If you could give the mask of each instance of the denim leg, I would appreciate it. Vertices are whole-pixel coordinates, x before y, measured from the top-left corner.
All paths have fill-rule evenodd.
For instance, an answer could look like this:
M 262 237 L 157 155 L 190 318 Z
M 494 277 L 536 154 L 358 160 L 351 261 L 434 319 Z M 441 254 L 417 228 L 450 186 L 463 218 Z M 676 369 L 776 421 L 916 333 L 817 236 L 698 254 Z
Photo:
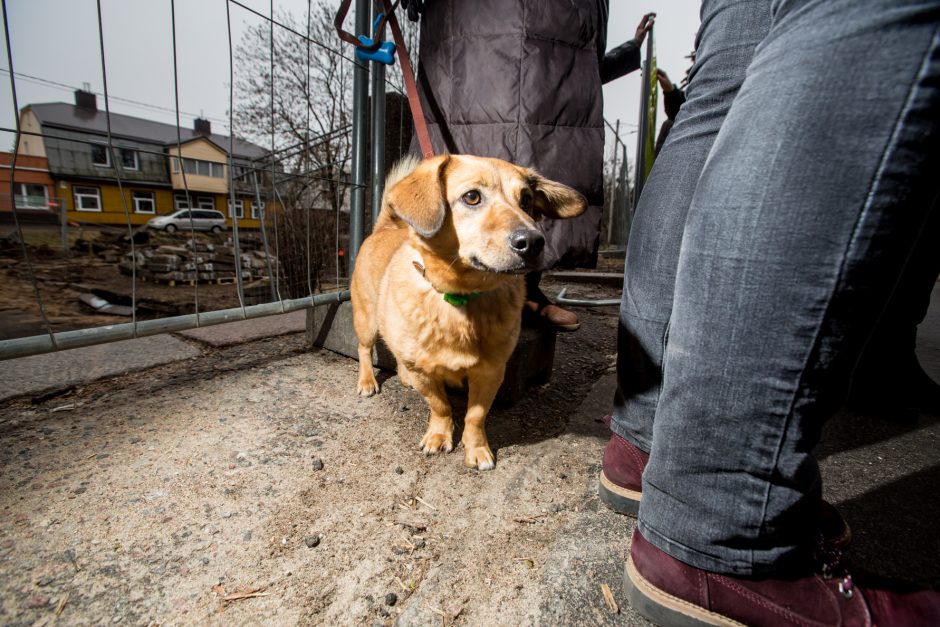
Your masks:
M 805 557 L 813 544 L 821 489 L 818 465 L 812 456 L 823 422 L 838 408 L 847 390 L 851 369 L 885 306 L 940 190 L 940 2 L 881 0 L 775 0 L 770 31 L 758 48 L 706 161 L 691 202 L 681 244 L 660 399 L 656 409 L 650 462 L 645 471 L 639 525 L 647 539 L 683 562 L 712 571 L 747 575 L 777 571 Z
M 697 60 L 690 76 L 687 98 L 654 165 L 637 206 L 628 247 L 618 333 L 618 386 L 614 401 L 611 429 L 646 451 L 650 451 L 653 419 L 660 393 L 662 360 L 666 331 L 672 307 L 676 268 L 683 229 L 691 198 L 706 158 L 734 96 L 744 79 L 746 69 L 758 44 L 770 28 L 770 0 L 720 0 L 703 2 L 702 27 L 696 42 Z

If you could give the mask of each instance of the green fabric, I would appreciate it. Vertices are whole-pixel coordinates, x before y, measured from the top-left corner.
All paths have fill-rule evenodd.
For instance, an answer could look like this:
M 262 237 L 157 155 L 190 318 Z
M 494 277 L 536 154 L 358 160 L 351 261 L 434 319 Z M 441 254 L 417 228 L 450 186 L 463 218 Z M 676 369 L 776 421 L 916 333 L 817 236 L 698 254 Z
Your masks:
M 466 306 L 468 302 L 481 296 L 482 292 L 472 292 L 467 294 L 443 293 L 443 299 L 450 304 L 456 306 Z

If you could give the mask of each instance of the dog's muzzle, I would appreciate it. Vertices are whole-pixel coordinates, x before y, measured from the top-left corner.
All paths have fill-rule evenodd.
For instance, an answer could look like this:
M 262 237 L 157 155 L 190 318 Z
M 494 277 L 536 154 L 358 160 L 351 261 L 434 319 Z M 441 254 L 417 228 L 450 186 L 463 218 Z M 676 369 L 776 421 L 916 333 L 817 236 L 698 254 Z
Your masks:
M 531 261 L 536 259 L 540 255 L 543 250 L 545 242 L 543 234 L 538 230 L 524 229 L 518 229 L 511 232 L 509 236 L 509 241 L 510 249 L 526 261 Z

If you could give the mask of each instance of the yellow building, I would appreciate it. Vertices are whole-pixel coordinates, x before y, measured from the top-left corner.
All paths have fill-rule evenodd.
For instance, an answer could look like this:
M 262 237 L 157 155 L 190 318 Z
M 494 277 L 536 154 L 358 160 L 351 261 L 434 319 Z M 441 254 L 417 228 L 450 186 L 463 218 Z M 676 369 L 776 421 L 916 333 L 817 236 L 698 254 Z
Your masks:
M 22 131 L 19 142 L 19 154 L 48 159 L 50 174 L 54 182 L 54 196 L 67 207 L 69 221 L 83 223 L 143 225 L 151 218 L 187 208 L 215 209 L 226 215 L 230 229 L 237 218 L 238 228 L 260 229 L 261 207 L 274 205 L 265 197 L 271 186 L 265 184 L 270 166 L 270 152 L 252 143 L 212 133 L 209 120 L 196 119 L 192 130 L 116 113 L 110 113 L 111 151 L 108 144 L 108 120 L 104 111 L 98 111 L 95 94 L 78 89 L 75 93 L 76 104 L 60 103 L 31 104 L 23 108 L 20 117 Z M 234 190 L 235 204 L 231 207 L 230 182 Z

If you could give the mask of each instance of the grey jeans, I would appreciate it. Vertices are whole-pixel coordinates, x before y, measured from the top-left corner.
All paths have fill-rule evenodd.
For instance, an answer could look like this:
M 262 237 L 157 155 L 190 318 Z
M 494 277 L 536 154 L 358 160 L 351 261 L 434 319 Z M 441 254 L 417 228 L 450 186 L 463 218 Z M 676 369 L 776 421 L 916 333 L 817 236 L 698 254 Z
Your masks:
M 628 248 L 618 342 L 618 386 L 611 429 L 652 454 L 644 475 L 639 527 L 649 541 L 681 561 L 713 571 L 737 574 L 772 573 L 805 556 L 815 540 L 821 485 L 818 465 L 811 455 L 824 421 L 837 410 L 846 393 L 853 365 L 885 306 L 940 190 L 940 2 L 901 0 L 716 0 L 703 2 L 696 62 L 683 106 L 640 198 Z

